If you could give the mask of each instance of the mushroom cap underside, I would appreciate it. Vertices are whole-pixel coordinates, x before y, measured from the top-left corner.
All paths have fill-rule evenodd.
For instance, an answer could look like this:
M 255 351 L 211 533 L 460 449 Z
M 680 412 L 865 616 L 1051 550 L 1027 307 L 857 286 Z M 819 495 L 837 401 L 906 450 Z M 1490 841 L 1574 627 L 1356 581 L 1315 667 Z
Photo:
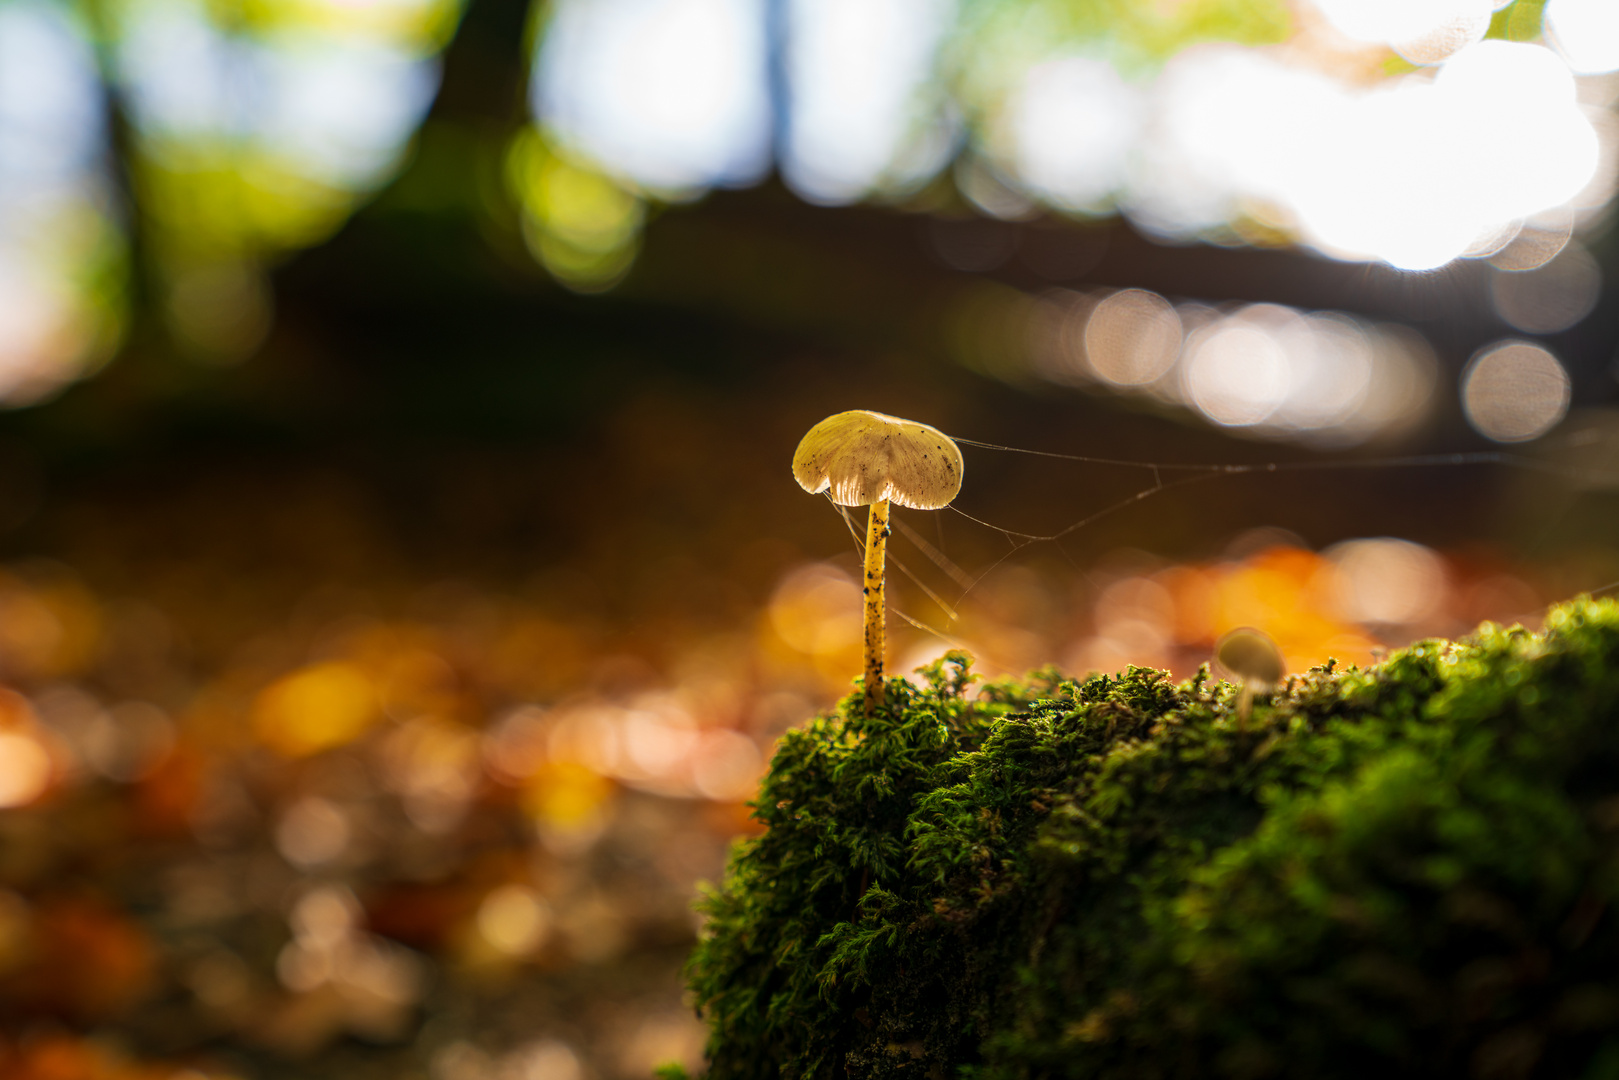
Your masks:
M 848 506 L 866 505 L 885 498 L 898 505 L 919 509 L 936 509 L 948 505 L 960 490 L 963 467 L 962 453 L 952 439 L 930 426 L 866 410 L 852 410 L 830 416 L 813 426 L 799 444 L 793 460 L 794 479 L 809 493 L 828 491 L 833 501 Z
M 1251 627 L 1240 627 L 1225 634 L 1217 644 L 1215 658 L 1222 667 L 1241 678 L 1271 685 L 1279 683 L 1285 674 L 1284 661 L 1279 648 L 1271 638 L 1262 631 Z

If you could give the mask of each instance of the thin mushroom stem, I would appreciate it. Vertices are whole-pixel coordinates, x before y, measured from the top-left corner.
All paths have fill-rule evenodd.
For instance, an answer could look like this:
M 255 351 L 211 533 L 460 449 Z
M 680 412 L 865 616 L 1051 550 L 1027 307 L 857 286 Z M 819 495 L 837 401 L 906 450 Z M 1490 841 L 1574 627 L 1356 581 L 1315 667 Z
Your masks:
M 884 571 L 886 541 L 891 531 L 889 520 L 889 499 L 879 498 L 870 504 L 864 566 L 864 711 L 869 718 L 884 701 L 885 614 Z
M 1248 721 L 1251 715 L 1255 693 L 1255 687 L 1252 679 L 1244 678 L 1242 683 L 1238 701 L 1237 716 L 1237 731 L 1245 734 Z

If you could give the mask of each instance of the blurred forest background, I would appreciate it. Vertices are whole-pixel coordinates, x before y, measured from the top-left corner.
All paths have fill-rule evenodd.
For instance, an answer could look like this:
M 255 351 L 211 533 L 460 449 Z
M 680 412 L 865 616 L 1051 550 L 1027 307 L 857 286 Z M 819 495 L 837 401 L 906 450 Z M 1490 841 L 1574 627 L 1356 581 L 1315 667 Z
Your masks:
M 0 1073 L 13 1080 L 608 1080 L 699 1060 L 704 1031 L 681 997 L 697 881 L 716 878 L 777 734 L 834 703 L 859 668 L 857 553 L 836 510 L 791 482 L 793 446 L 825 414 L 869 407 L 1015 449 L 1144 463 L 1080 462 L 969 446 L 960 510 L 899 515 L 892 671 L 964 643 L 988 675 L 1055 663 L 1074 676 L 1138 662 L 1190 674 L 1227 628 L 1256 624 L 1280 641 L 1293 671 L 1494 620 L 1535 621 L 1546 603 L 1619 580 L 1614 195 L 1619 9 L 1596 0 L 0 0 L 0 1004 Z

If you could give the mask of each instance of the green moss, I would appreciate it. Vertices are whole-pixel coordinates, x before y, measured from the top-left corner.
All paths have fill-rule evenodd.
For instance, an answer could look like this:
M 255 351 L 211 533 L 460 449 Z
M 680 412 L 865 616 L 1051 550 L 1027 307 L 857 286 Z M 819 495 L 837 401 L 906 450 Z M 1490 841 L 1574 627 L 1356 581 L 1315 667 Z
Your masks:
M 1257 706 L 1243 731 L 1235 721 L 1236 688 L 1199 676 L 1178 686 L 1149 668 L 1067 683 L 1053 673 L 976 687 L 959 653 L 926 670 L 928 688 L 894 685 L 888 711 L 868 720 L 849 706 L 784 737 L 756 807 L 766 833 L 736 847 L 723 885 L 700 902 L 709 923 L 689 969 L 697 1004 L 711 1023 L 710 1078 L 912 1077 L 1619 1076 L 1619 615 L 1619 604 L 1581 601 L 1554 610 L 1544 635 L 1486 625 L 1465 642 L 1420 642 L 1371 670 L 1315 668 Z

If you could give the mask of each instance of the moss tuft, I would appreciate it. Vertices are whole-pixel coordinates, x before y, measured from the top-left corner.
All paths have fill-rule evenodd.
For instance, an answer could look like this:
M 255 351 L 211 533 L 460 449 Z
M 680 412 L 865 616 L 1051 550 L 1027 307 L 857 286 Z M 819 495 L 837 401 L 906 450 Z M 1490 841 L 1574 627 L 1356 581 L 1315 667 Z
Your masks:
M 711 1025 L 710 1078 L 959 1077 L 1619 1077 L 1619 604 L 1581 600 L 1552 611 L 1544 635 L 1486 625 L 1464 642 L 1422 641 L 1368 670 L 1322 666 L 1292 680 L 1237 724 L 1235 686 L 1139 668 L 1075 683 L 1050 672 L 977 686 L 961 653 L 925 669 L 926 689 L 894 684 L 885 710 L 863 717 L 855 699 L 783 739 L 756 806 L 767 831 L 735 848 L 724 884 L 700 901 L 708 925 L 689 969 L 696 1001 Z

